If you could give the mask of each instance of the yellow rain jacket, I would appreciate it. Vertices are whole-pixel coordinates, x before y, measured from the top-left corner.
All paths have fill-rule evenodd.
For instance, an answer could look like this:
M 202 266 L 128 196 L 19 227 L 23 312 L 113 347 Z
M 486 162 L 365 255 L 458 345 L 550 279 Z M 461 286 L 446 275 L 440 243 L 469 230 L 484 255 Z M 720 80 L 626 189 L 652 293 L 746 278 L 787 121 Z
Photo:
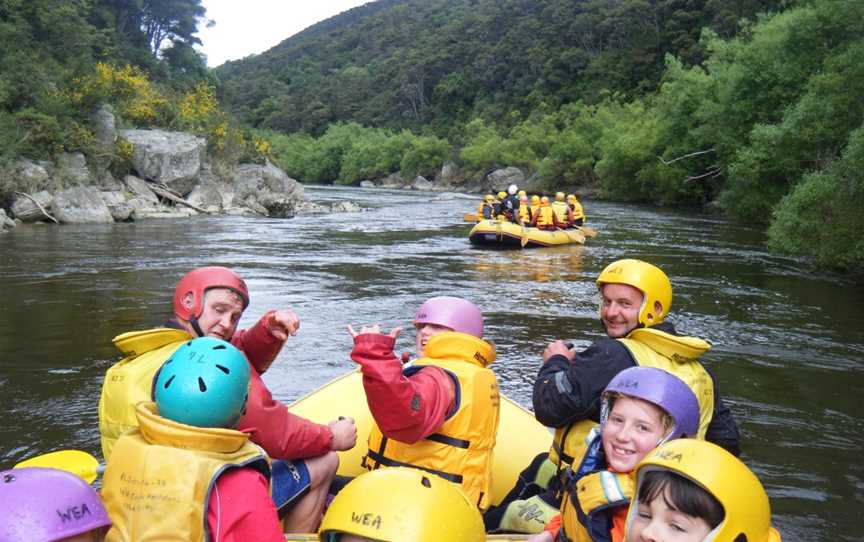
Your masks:
M 131 332 L 119 335 L 113 339 L 114 345 L 124 354 L 124 358 L 108 369 L 103 384 L 98 408 L 99 426 L 103 456 L 106 462 L 110 457 L 114 444 L 121 434 L 138 426 L 135 405 L 142 401 L 150 401 L 154 375 L 164 362 L 185 342 L 193 338 L 187 331 L 168 328 L 156 328 L 148 330 Z
M 373 426 L 368 443 L 368 455 L 363 458 L 363 466 L 370 470 L 385 466 L 410 466 L 434 473 L 461 486 L 466 495 L 483 511 L 490 505 L 492 452 L 495 445 L 499 414 L 499 393 L 496 376 L 487 366 L 495 360 L 495 351 L 491 344 L 470 335 L 456 332 L 445 332 L 433 336 L 425 346 L 424 357 L 417 360 L 402 373 L 409 376 L 426 365 L 440 367 L 457 379 L 456 410 L 437 432 L 411 445 L 384 437 L 377 425 Z
M 253 467 L 269 479 L 270 473 L 268 460 L 262 450 L 249 441 L 249 435 L 231 429 L 191 427 L 157 416 L 154 402 L 142 402 L 136 408 L 139 428 L 124 435 L 117 441 L 114 448 L 116 452 L 108 462 L 103 479 L 102 499 L 113 523 L 105 542 L 136 540 L 175 540 L 198 541 L 209 540 L 211 535 L 207 525 L 207 506 L 210 494 L 219 475 L 229 467 Z

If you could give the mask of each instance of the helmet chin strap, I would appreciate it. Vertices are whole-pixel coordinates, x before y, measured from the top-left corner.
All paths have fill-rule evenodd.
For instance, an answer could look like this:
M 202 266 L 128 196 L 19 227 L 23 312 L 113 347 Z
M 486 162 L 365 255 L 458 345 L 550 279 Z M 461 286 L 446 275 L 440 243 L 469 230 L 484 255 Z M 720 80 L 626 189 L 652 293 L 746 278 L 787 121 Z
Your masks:
M 201 329 L 199 325 L 197 317 L 193 315 L 190 317 L 189 322 L 191 326 L 195 332 L 198 337 L 204 337 L 205 335 Z

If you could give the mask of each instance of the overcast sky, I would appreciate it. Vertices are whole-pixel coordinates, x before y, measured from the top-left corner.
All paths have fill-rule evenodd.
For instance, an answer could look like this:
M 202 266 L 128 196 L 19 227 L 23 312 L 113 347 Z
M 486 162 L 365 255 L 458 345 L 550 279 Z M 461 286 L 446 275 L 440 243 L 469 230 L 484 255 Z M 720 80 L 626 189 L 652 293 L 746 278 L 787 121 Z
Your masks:
M 252 54 L 257 54 L 269 49 L 291 36 L 318 22 L 356 6 L 371 2 L 371 0 L 202 0 L 202 5 L 207 9 L 206 18 L 215 21 L 215 26 L 200 29 L 197 35 L 203 44 L 199 49 L 206 55 L 208 66 L 215 67 L 229 60 L 237 60 Z

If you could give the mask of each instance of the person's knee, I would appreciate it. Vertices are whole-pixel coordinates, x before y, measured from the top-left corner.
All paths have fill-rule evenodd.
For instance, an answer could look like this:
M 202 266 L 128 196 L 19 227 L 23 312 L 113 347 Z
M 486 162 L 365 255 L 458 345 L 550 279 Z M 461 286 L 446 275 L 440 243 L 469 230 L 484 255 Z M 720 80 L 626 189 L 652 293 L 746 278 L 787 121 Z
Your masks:
M 337 452 L 331 451 L 321 456 L 306 460 L 306 464 L 310 474 L 311 483 L 314 488 L 323 485 L 328 486 L 334 478 L 339 466 L 339 458 Z

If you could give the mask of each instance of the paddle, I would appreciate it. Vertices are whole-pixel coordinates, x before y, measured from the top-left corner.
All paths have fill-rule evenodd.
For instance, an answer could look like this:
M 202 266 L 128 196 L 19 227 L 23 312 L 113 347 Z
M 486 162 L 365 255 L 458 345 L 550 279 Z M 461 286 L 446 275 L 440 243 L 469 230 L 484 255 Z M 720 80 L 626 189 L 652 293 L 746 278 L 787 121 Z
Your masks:
M 95 457 L 88 453 L 80 450 L 61 450 L 37 456 L 20 462 L 13 468 L 35 467 L 52 468 L 72 473 L 83 479 L 91 484 L 104 469 Z
M 585 226 L 580 226 L 581 231 L 583 232 L 585 236 L 593 238 L 597 236 L 597 232 L 595 229 Z
M 528 242 L 528 237 L 526 228 L 524 224 L 524 222 L 521 226 L 521 238 L 520 240 L 521 248 L 525 248 Z
M 473 213 L 466 213 L 462 216 L 464 221 L 472 222 L 476 222 L 477 220 L 477 215 Z

